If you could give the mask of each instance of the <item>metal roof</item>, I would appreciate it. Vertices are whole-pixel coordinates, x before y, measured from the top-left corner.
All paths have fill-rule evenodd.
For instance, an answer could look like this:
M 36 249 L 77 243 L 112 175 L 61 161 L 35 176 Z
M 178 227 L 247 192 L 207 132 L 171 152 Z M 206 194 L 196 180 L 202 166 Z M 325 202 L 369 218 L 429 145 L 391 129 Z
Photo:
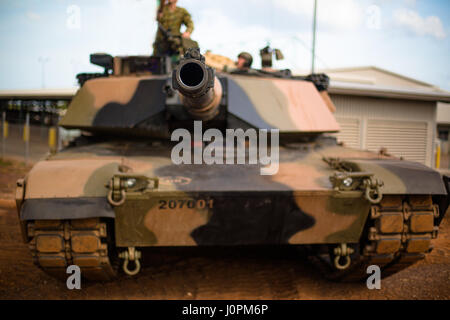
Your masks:
M 450 92 L 437 89 L 412 89 L 391 87 L 354 83 L 350 83 L 335 81 L 331 81 L 329 91 L 330 94 L 342 94 L 362 96 L 367 96 L 388 98 L 403 99 L 423 101 L 435 101 L 450 102 Z
M 328 73 L 340 73 L 344 74 L 344 78 L 348 76 L 346 73 L 354 71 L 363 71 L 372 70 L 389 75 L 393 77 L 409 81 L 422 86 L 437 89 L 439 88 L 437 87 L 432 84 L 428 83 L 409 77 L 378 67 L 374 66 L 360 66 L 358 67 L 347 67 L 339 68 L 323 69 L 319 71 L 327 74 Z
M 66 89 L 43 89 L 21 90 L 0 90 L 0 99 L 70 99 L 74 96 L 78 89 L 79 88 L 68 88 Z

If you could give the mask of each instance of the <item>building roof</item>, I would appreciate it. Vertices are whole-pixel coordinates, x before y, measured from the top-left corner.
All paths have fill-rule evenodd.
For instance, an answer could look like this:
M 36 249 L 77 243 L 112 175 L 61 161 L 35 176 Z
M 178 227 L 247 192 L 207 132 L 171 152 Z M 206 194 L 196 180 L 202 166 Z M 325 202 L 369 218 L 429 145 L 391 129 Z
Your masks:
M 353 82 L 385 86 L 392 86 L 410 88 L 420 87 L 430 89 L 439 89 L 439 88 L 431 84 L 396 73 L 374 66 L 361 66 L 359 67 L 338 68 L 330 69 L 324 69 L 320 71 L 327 74 L 336 81 L 349 82 Z
M 328 90 L 330 94 L 341 94 L 363 96 L 367 96 L 387 98 L 402 99 L 424 101 L 433 101 L 450 102 L 450 93 L 442 90 L 422 89 L 412 88 L 414 89 L 401 88 L 384 86 L 353 83 L 349 83 L 331 80 L 330 86 Z
M 325 73 L 330 77 L 331 81 L 329 91 L 332 94 L 342 94 L 379 97 L 388 98 L 417 100 L 422 101 L 435 101 L 450 102 L 450 93 L 431 84 L 408 77 L 380 68 L 373 66 L 363 66 L 359 67 L 355 67 L 331 69 L 320 70 L 321 73 Z
M 78 89 L 79 88 L 68 88 L 66 89 L 42 89 L 20 90 L 0 90 L 0 99 L 70 99 L 74 96 Z

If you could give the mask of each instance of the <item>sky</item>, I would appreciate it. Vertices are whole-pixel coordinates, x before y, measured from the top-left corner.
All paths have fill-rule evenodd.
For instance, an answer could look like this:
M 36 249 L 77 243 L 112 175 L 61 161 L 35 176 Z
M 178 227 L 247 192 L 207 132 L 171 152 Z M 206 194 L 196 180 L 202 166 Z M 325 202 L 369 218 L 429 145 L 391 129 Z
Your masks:
M 70 88 L 76 86 L 75 74 L 82 72 L 101 72 L 101 68 L 89 64 L 89 53 L 104 52 L 114 55 L 150 55 L 157 26 L 155 20 L 156 0 L 0 0 L 0 89 Z M 317 0 L 316 66 L 323 69 L 364 66 L 375 66 L 429 83 L 450 91 L 450 0 Z M 192 38 L 199 42 L 202 52 L 208 50 L 235 59 L 239 52 L 247 51 L 253 54 L 256 68 L 260 67 L 259 50 L 268 44 L 283 51 L 285 59 L 274 63 L 275 68 L 305 71 L 311 69 L 312 28 L 314 0 L 179 0 L 178 5 L 185 8 L 191 13 L 195 26 Z

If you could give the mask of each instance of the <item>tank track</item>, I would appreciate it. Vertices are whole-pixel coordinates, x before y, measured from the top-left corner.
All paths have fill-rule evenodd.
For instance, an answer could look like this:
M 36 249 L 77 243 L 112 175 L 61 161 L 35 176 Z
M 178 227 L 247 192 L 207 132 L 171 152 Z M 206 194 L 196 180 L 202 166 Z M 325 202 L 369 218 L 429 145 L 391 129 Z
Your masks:
M 377 265 L 381 268 L 383 278 L 391 275 L 423 259 L 426 253 L 431 251 L 431 240 L 437 237 L 439 212 L 438 206 L 432 203 L 431 197 L 426 196 L 403 197 L 399 196 L 385 196 L 380 205 L 372 205 L 363 235 L 363 239 L 355 248 L 355 253 L 351 255 L 351 264 L 346 270 L 337 270 L 332 263 L 332 255 L 316 255 L 311 257 L 312 262 L 331 280 L 349 282 L 365 280 L 369 276 L 366 272 L 368 266 Z M 88 280 L 97 281 L 111 281 L 117 276 L 118 261 L 110 258 L 108 253 L 112 253 L 114 243 L 107 231 L 107 223 L 95 218 L 78 220 L 40 220 L 32 221 L 27 224 L 27 233 L 30 240 L 29 245 L 34 263 L 50 275 L 63 279 L 67 279 L 66 268 L 70 265 L 76 265 L 80 267 L 82 276 Z
M 72 220 L 38 220 L 27 223 L 27 234 L 30 239 L 29 244 L 34 263 L 47 273 L 55 277 L 62 279 L 67 279 L 68 275 L 65 269 L 70 265 L 76 265 L 80 267 L 82 276 L 86 279 L 94 281 L 108 281 L 114 279 L 117 273 L 117 268 L 108 255 L 108 250 L 112 251 L 112 241 L 109 241 L 110 237 L 107 233 L 107 223 L 101 221 L 97 218 L 92 219 Z
M 331 263 L 333 254 L 325 255 L 316 255 L 311 257 L 312 262 L 331 280 L 345 282 L 353 282 L 366 280 L 368 276 L 367 269 L 370 265 L 376 265 L 380 267 L 383 279 L 423 259 L 426 253 L 432 251 L 431 240 L 437 238 L 439 210 L 438 206 L 433 204 L 430 196 L 411 196 L 407 197 L 395 196 L 385 196 L 380 205 L 372 205 L 363 235 L 363 239 L 355 249 L 355 253 L 350 256 L 352 261 L 349 267 L 344 270 L 339 270 Z

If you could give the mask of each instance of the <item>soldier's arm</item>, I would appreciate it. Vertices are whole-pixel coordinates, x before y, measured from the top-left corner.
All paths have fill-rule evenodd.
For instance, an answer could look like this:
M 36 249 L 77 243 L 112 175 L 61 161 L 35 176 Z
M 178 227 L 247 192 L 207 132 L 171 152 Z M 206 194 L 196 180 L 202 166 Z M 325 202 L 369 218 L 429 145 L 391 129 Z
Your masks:
M 192 20 L 191 16 L 187 10 L 186 9 L 184 14 L 183 21 L 184 25 L 185 23 L 186 29 L 185 33 L 186 32 L 190 34 L 193 32 L 194 28 L 194 24 Z

